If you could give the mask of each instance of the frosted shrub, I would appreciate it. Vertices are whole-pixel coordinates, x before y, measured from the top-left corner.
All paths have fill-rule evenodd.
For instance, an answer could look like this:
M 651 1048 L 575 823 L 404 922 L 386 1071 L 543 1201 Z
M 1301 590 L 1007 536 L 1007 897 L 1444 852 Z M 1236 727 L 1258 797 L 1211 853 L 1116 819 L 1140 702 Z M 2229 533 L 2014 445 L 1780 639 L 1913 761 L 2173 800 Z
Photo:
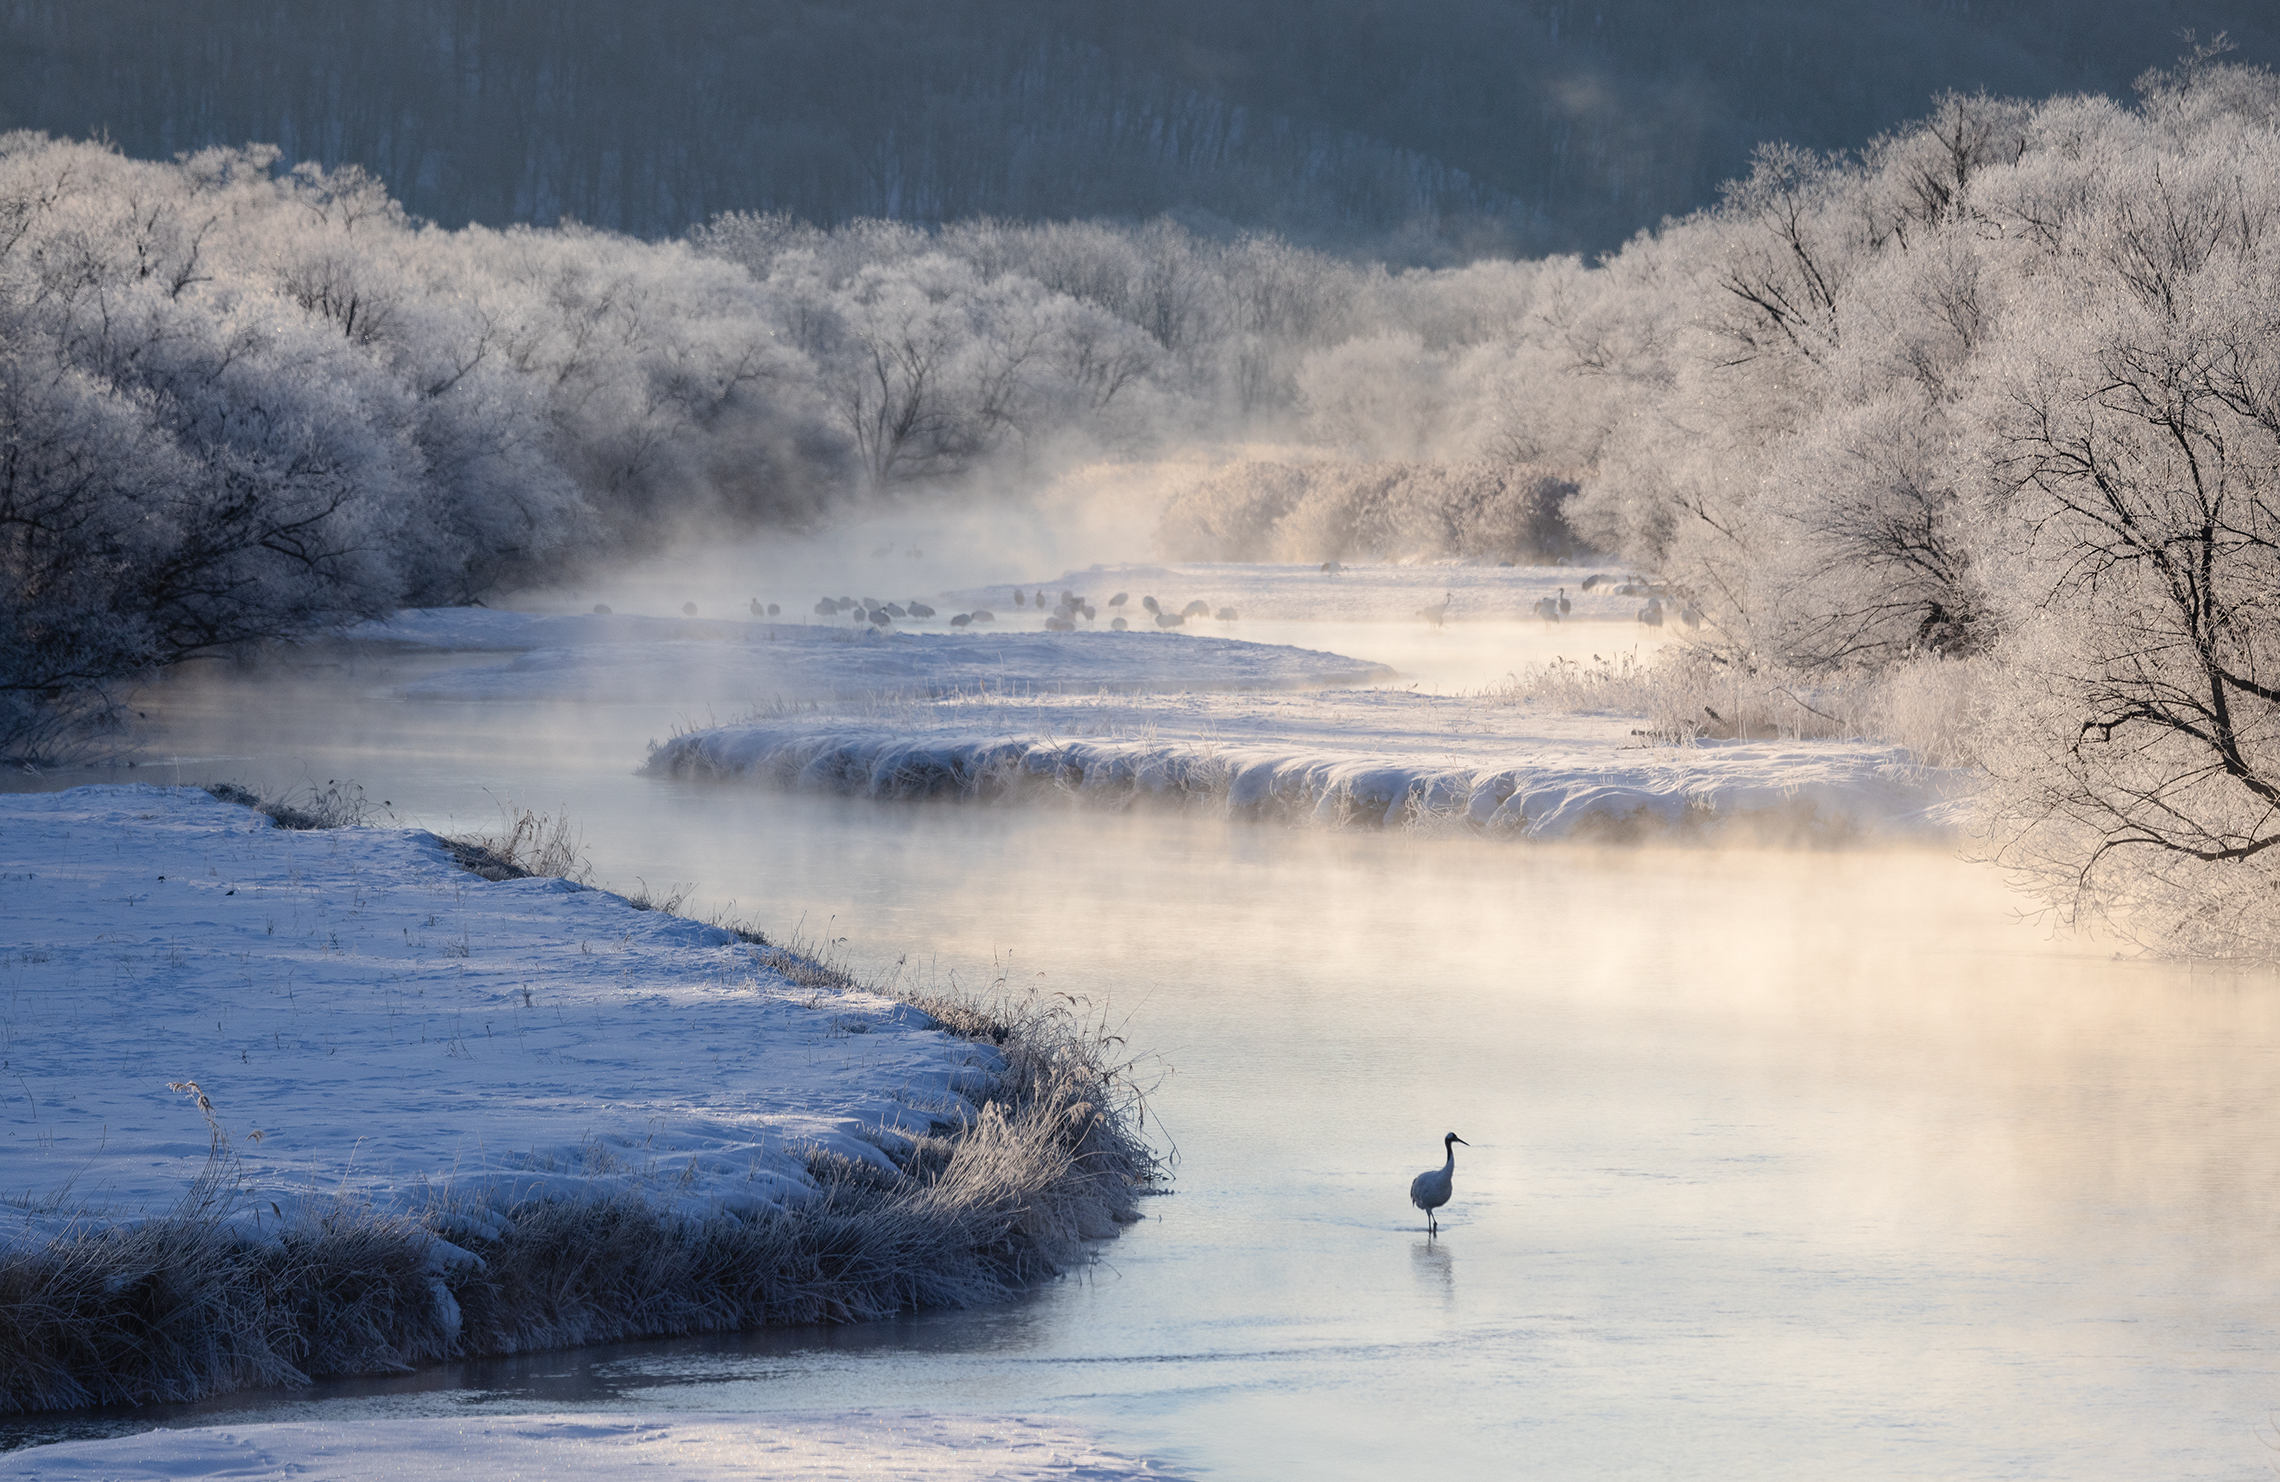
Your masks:
M 1171 501 L 1158 525 L 1157 546 L 1175 558 L 1210 561 L 1256 560 L 1279 548 L 1278 528 L 1304 498 L 1310 485 L 1310 471 L 1301 465 L 1245 461 L 1219 470 Z
M 1158 526 L 1157 543 L 1173 559 L 1316 562 L 1329 559 L 1380 559 L 1416 556 L 1547 562 L 1586 554 L 1564 517 L 1576 484 L 1547 469 L 1489 464 L 1347 463 L 1290 464 L 1241 461 L 1221 469 L 1172 499 Z
M 1998 666 L 1986 659 L 1959 659 L 1923 653 L 1877 672 L 1857 713 L 1864 733 L 1894 742 L 1932 765 L 1958 766 L 1974 764 L 1979 759 L 1977 743 L 1989 689 L 2005 682 Z
M 1490 698 L 1552 712 L 1640 717 L 1642 742 L 1685 745 L 1701 739 L 1851 739 L 1890 742 L 1927 766 L 1969 765 L 1975 708 L 1994 667 L 1986 662 L 1921 655 L 1899 664 L 1839 672 L 1812 672 L 1733 660 L 1706 648 L 1672 644 L 1644 661 L 1630 653 L 1583 663 L 1564 659 L 1514 674 L 1508 684 L 1490 691 Z

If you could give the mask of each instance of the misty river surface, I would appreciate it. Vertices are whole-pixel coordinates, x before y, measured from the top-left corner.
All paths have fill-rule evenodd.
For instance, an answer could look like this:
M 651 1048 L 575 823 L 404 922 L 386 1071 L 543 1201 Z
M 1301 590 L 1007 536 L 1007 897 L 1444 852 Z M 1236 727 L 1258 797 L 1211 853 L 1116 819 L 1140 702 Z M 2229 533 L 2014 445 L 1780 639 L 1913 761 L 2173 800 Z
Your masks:
M 160 690 L 140 766 L 99 780 L 360 781 L 408 824 L 467 830 L 495 822 L 493 797 L 572 812 L 608 885 L 694 883 L 696 915 L 730 903 L 777 935 L 831 942 L 859 973 L 1080 994 L 1170 1068 L 1150 1098 L 1150 1127 L 1177 1145 L 1176 1180 L 1091 1271 L 1003 1308 L 862 1327 L 614 1346 L 144 1413 L 165 1423 L 500 1410 L 956 1408 L 1066 1415 L 1173 1469 L 1233 1478 L 1747 1477 L 2198 1478 L 2269 1474 L 2280 1395 L 2280 997 L 2270 979 L 2118 959 L 2108 945 L 2048 938 L 1990 872 L 1935 851 L 1610 850 L 1228 823 L 1200 815 L 1013 805 L 892 805 L 634 777 L 653 712 L 389 700 L 399 666 L 256 690 L 223 679 Z M 1466 1138 L 1440 1239 L 1429 1242 L 1405 1191 L 1451 1129 Z

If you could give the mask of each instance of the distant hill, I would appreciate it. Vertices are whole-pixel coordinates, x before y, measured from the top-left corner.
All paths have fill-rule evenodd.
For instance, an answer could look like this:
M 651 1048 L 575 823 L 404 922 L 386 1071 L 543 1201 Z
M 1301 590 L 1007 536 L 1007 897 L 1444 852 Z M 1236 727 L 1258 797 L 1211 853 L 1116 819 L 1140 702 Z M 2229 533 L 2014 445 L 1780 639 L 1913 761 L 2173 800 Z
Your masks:
M 130 154 L 160 157 L 211 143 L 278 142 L 292 158 L 359 163 L 381 175 L 413 211 L 444 223 L 578 220 L 649 236 L 672 235 L 723 210 L 780 210 L 828 224 L 864 214 L 927 221 L 988 214 L 1025 218 L 1181 216 L 1205 228 L 1278 229 L 1302 240 L 1414 259 L 1609 247 L 1665 216 L 1707 203 L 1762 139 L 1848 147 L 1925 110 L 1933 93 L 1950 88 L 2039 96 L 2076 89 L 2124 93 L 2134 75 L 2183 51 L 2182 31 L 2230 32 L 2244 61 L 2280 62 L 2280 25 L 2268 0 L 1766 0 L 1160 0 L 1145 6 L 1090 0 L 457 0 L 12 0 L 0 9 L 0 126 L 109 137 Z

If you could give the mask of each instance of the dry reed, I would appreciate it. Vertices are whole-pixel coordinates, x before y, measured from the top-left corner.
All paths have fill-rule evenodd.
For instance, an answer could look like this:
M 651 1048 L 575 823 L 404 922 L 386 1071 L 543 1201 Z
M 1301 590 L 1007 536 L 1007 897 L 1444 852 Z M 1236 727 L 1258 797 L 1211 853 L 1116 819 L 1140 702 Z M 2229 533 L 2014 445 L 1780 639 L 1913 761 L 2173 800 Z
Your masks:
M 528 808 L 501 803 L 502 827 L 492 833 L 437 836 L 442 847 L 461 867 L 489 881 L 540 877 L 565 878 L 582 884 L 589 882 L 592 872 L 582 835 L 574 831 L 566 811 L 545 815 Z

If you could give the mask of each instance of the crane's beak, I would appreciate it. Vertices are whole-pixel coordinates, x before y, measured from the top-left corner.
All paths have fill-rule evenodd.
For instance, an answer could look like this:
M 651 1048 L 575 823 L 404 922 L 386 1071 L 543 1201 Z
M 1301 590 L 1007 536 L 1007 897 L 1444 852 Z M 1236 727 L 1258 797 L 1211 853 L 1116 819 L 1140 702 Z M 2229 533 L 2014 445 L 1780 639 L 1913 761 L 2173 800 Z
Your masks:
M 1452 1134 L 1453 1140 L 1458 1143 L 1469 1147 L 1470 1143 L 1460 1137 L 1456 1137 Z

